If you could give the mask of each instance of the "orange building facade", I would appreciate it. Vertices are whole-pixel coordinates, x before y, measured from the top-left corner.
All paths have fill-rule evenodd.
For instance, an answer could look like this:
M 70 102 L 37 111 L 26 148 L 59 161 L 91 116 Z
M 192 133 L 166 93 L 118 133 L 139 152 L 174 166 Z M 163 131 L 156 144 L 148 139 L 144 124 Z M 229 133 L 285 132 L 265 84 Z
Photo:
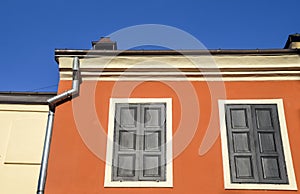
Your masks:
M 107 194 L 135 194 L 159 193 L 163 194 L 234 193 L 298 193 L 300 169 L 300 123 L 299 119 L 300 101 L 300 85 L 299 81 L 300 65 L 299 49 L 292 48 L 272 50 L 245 50 L 175 51 L 150 51 L 56 50 L 56 57 L 60 70 L 59 94 L 71 89 L 74 78 L 72 66 L 75 60 L 80 64 L 79 72 L 80 88 L 78 95 L 56 107 L 45 189 L 46 194 L 72 193 Z

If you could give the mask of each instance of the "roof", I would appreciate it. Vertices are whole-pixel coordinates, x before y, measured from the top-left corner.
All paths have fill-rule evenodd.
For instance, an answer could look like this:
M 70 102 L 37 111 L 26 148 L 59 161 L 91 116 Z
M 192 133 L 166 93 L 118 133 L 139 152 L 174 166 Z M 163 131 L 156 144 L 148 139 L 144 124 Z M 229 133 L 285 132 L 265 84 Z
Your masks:
M 0 92 L 0 104 L 35 104 L 40 105 L 47 104 L 47 100 L 52 97 L 56 95 L 56 93 L 54 92 Z

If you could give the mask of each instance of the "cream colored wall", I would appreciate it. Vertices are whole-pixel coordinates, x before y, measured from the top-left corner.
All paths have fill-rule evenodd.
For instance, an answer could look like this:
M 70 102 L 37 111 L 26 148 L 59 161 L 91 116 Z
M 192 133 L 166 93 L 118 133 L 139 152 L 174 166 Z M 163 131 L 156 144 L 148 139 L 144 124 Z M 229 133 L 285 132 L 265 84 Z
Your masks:
M 0 193 L 7 194 L 14 194 L 18 193 L 27 194 L 32 194 L 36 192 L 38 178 L 42 153 L 45 132 L 47 119 L 48 107 L 47 105 L 9 105 L 1 104 L 0 107 Z

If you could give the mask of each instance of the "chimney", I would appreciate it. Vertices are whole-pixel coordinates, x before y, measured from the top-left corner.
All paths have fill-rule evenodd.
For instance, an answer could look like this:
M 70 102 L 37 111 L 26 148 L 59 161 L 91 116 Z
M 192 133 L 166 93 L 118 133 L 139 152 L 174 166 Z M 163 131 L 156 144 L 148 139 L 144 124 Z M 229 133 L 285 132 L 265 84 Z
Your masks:
M 111 41 L 110 37 L 101 37 L 99 41 L 92 41 L 92 46 L 94 50 L 117 50 L 117 43 L 112 41 Z
M 294 34 L 289 35 L 288 39 L 285 45 L 284 49 L 300 49 L 300 34 L 298 33 Z

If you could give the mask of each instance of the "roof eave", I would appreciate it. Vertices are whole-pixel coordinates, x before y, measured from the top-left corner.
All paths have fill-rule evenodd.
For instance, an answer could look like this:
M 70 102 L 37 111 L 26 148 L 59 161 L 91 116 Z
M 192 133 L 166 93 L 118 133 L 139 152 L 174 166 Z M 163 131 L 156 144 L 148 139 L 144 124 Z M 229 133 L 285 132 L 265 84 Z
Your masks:
M 60 57 L 72 57 L 77 56 L 80 58 L 88 57 L 107 56 L 118 56 L 139 55 L 269 55 L 292 54 L 300 54 L 300 49 L 241 49 L 223 49 L 201 50 L 83 50 L 55 49 L 55 56 L 56 60 Z

